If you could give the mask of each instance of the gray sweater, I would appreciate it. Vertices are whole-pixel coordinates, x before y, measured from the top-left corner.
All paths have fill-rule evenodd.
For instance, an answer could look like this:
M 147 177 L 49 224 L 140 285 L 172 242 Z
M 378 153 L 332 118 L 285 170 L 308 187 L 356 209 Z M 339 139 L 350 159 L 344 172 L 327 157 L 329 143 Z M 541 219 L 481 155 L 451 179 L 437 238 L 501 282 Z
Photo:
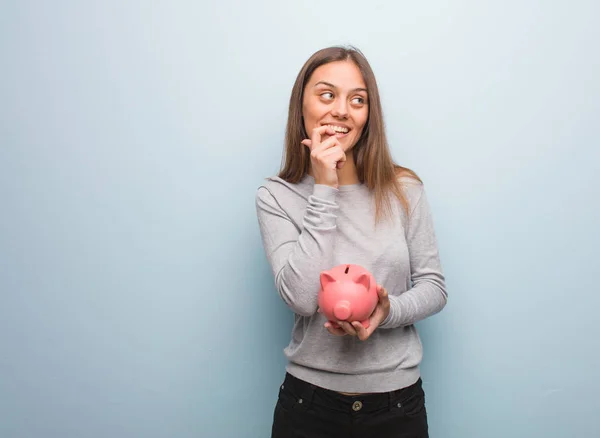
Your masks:
M 287 371 L 292 375 L 321 387 L 342 392 L 378 392 L 395 390 L 415 383 L 420 376 L 419 365 L 422 359 L 422 345 L 414 323 L 440 311 L 446 305 L 447 295 L 430 210 L 422 183 L 406 178 L 401 179 L 410 204 L 410 215 L 406 215 L 399 201 L 394 202 L 394 220 L 385 219 L 376 225 L 374 215 L 374 196 L 364 184 L 345 185 L 338 188 L 317 184 L 312 176 L 307 175 L 297 184 L 290 184 L 277 177 L 268 178 L 256 191 L 256 204 L 259 226 L 266 255 L 272 269 L 278 294 L 294 313 L 294 323 L 290 342 L 283 352 L 288 360 Z M 365 342 L 349 334 L 341 337 L 330 334 L 324 326 L 326 319 L 317 309 L 317 298 L 320 285 L 320 272 L 340 264 L 358 264 L 370 271 L 378 283 L 385 287 L 390 297 L 391 307 L 389 316 Z

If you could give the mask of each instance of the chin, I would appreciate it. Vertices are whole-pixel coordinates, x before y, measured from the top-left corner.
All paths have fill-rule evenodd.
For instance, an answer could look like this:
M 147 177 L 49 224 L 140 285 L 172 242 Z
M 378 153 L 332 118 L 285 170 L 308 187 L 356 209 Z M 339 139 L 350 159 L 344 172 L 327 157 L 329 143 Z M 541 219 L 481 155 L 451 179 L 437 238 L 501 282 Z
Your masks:
M 347 152 L 351 150 L 356 146 L 357 140 L 358 139 L 351 139 L 353 140 L 348 140 L 347 144 L 346 142 L 342 143 L 342 149 L 345 151 L 343 152 Z

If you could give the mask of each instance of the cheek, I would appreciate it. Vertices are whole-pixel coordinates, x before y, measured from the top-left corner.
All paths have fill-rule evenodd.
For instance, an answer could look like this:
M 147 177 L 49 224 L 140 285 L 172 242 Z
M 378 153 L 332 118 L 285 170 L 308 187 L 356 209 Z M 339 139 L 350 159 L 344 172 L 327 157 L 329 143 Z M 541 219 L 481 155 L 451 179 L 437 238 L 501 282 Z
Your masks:
M 360 117 L 357 117 L 357 125 L 356 134 L 359 136 L 365 128 L 368 116 L 368 112 L 364 113 L 366 114 L 361 114 Z
M 315 124 L 316 120 L 316 117 L 314 108 L 309 105 L 304 105 L 303 108 L 303 115 L 305 127 L 306 128 L 308 129 Z

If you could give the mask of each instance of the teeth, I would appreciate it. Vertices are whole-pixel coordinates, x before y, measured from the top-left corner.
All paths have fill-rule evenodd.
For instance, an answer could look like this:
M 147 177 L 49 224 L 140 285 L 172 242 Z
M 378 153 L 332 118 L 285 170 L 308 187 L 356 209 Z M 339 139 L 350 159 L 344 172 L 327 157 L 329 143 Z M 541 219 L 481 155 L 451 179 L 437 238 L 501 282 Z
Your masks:
M 328 126 L 334 130 L 334 131 L 342 133 L 347 133 L 349 131 L 348 128 L 341 127 L 339 126 L 330 125 Z

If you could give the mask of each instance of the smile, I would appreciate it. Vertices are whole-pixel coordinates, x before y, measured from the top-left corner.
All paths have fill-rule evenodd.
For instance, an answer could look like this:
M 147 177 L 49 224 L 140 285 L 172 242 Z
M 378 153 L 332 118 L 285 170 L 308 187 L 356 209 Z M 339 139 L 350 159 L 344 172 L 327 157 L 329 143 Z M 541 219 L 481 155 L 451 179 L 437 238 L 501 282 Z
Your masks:
M 336 132 L 336 137 L 338 138 L 343 137 L 351 131 L 351 128 L 344 126 L 328 124 L 327 126 Z

